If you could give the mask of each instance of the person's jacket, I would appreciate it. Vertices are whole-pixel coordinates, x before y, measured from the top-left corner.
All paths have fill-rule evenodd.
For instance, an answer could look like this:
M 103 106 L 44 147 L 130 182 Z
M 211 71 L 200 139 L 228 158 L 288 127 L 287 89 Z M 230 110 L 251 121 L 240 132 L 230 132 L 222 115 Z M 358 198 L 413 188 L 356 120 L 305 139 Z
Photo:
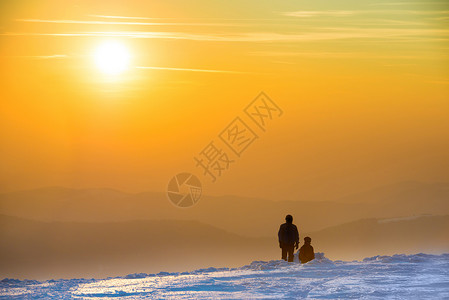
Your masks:
M 289 223 L 285 223 L 280 226 L 280 228 L 278 234 L 279 242 L 283 245 L 294 245 L 294 244 L 299 242 L 299 233 L 297 228 L 295 224 Z
M 301 262 L 302 263 L 306 263 L 314 259 L 315 258 L 314 251 L 313 247 L 309 244 L 305 244 L 300 248 L 299 255 L 299 259 Z

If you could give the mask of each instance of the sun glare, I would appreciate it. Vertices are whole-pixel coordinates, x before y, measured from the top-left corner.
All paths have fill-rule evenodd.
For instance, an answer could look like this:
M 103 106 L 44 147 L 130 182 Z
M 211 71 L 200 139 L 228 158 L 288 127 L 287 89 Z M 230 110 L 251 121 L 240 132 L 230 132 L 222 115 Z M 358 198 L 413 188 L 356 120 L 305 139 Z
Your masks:
M 107 41 L 98 46 L 94 54 L 94 60 L 96 65 L 99 69 L 102 72 L 109 75 L 117 75 L 128 69 L 130 62 L 130 55 L 128 49 L 122 44 L 116 41 Z

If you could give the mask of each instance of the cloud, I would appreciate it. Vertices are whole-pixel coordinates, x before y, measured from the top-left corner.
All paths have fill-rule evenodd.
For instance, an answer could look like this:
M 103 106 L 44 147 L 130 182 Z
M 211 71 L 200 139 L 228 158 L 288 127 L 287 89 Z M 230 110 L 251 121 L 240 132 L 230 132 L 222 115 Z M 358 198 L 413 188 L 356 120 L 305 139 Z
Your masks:
M 72 36 L 89 37 L 117 37 L 151 39 L 164 39 L 225 42 L 262 42 L 266 43 L 275 42 L 301 42 L 335 40 L 354 39 L 370 39 L 377 42 L 390 42 L 393 38 L 396 42 L 440 40 L 447 40 L 449 36 L 449 29 L 433 28 L 427 23 L 418 23 L 414 21 L 408 21 L 389 19 L 370 19 L 374 26 L 378 24 L 377 28 L 373 27 L 368 28 L 363 26 L 356 27 L 357 22 L 362 22 L 371 18 L 360 18 L 356 20 L 351 19 L 351 23 L 340 27 L 320 27 L 316 25 L 303 27 L 299 33 L 270 32 L 227 32 L 223 31 L 214 33 L 174 32 L 160 30 L 148 31 L 83 31 L 43 33 L 16 33 L 12 32 L 0 34 L 6 36 L 55 36 L 68 37 Z M 86 24 L 141 25 L 160 25 L 205 26 L 209 25 L 218 26 L 228 26 L 237 25 L 234 23 L 188 23 L 170 22 L 166 23 L 109 21 L 61 20 L 33 19 L 18 19 L 22 22 Z M 344 16 L 365 13 L 370 13 L 374 11 L 302 11 L 284 13 L 284 15 L 305 17 L 329 15 Z M 424 14 L 430 17 L 446 17 L 449 11 L 411 11 L 395 10 L 394 13 L 403 13 Z M 142 17 L 129 17 L 94 15 L 109 18 L 144 18 Z M 419 28 L 409 28 L 414 24 Z
M 371 3 L 367 5 L 372 6 L 394 6 L 411 5 L 422 5 L 441 4 L 446 4 L 443 2 L 439 2 L 435 1 L 435 2 L 430 1 L 427 1 L 423 2 L 395 2 L 377 3 Z
M 449 11 L 443 10 L 404 10 L 400 9 L 392 10 L 388 10 L 365 10 L 347 11 L 343 10 L 331 11 L 302 11 L 282 12 L 281 15 L 293 17 L 298 17 L 302 18 L 315 17 L 325 16 L 336 17 L 344 17 L 358 15 L 376 14 L 389 15 L 402 15 L 432 15 L 436 16 L 441 15 L 448 15 Z
M 204 69 L 184 68 L 163 67 L 151 67 L 139 66 L 135 68 L 142 69 L 161 70 L 180 71 L 200 72 L 213 73 L 223 73 L 242 74 L 248 74 L 248 72 L 233 71 L 227 70 L 216 70 Z
M 67 58 L 70 56 L 63 54 L 55 54 L 53 55 L 39 55 L 21 56 L 5 56 L 8 57 L 27 58 L 34 59 L 60 59 Z
M 54 55 L 38 56 L 33 56 L 34 58 L 41 59 L 56 59 L 67 58 L 68 56 L 69 55 L 60 54 L 56 54 Z
M 402 39 L 406 40 L 411 38 L 420 40 L 433 39 L 449 39 L 449 29 L 423 28 L 369 28 L 347 27 L 323 27 L 314 29 L 316 30 L 299 34 L 288 34 L 272 32 L 249 32 L 237 34 L 196 34 L 181 32 L 157 32 L 135 31 L 93 31 L 79 32 L 57 33 L 4 33 L 0 35 L 13 36 L 74 36 L 97 37 L 122 37 L 152 39 L 172 39 L 202 41 L 233 42 L 299 42 L 350 39 L 377 39 L 378 41 L 395 39 L 395 41 Z
M 87 16 L 98 18 L 115 19 L 127 19 L 144 20 L 159 19 L 163 19 L 161 18 L 157 18 L 141 17 L 137 17 L 121 16 L 103 15 L 89 15 Z
M 440 57 L 436 57 L 425 55 L 405 55 L 401 54 L 393 55 L 382 55 L 369 53 L 359 52 L 295 52 L 287 52 L 265 51 L 260 51 L 256 52 L 250 52 L 249 55 L 268 57 L 303 57 L 322 58 L 326 59 L 330 58 L 333 59 L 337 58 L 346 59 L 385 59 L 395 59 L 393 60 L 401 59 L 405 60 L 426 59 L 440 59 Z
M 87 16 L 96 18 L 117 19 L 125 19 L 146 20 L 181 20 L 179 19 L 186 20 L 210 20 L 231 21 L 278 21 L 282 19 L 276 18 L 223 18 L 209 17 L 205 18 L 201 17 L 202 18 L 184 18 L 162 17 L 136 17 L 122 16 L 102 15 L 98 15 L 92 14 L 94 15 L 87 15 Z
M 272 32 L 251 32 L 223 31 L 214 33 L 196 32 L 186 32 L 166 31 L 161 28 L 153 31 L 136 30 L 116 31 L 89 31 L 26 33 L 16 33 L 12 32 L 0 34 L 6 36 L 20 35 L 39 36 L 55 36 L 68 37 L 72 36 L 89 37 L 118 37 L 148 39 L 165 39 L 222 42 L 251 42 L 255 43 L 286 42 L 300 42 L 353 39 L 370 39 L 377 42 L 388 42 L 395 38 L 395 42 L 445 40 L 449 39 L 449 31 L 440 27 L 429 26 L 428 20 L 435 18 L 445 18 L 449 15 L 449 11 L 387 10 L 362 10 L 356 11 L 340 10 L 332 11 L 304 11 L 284 12 L 282 15 L 305 18 L 323 16 L 339 16 L 344 17 L 362 14 L 380 13 L 401 14 L 422 14 L 427 16 L 426 21 L 422 22 L 398 20 L 377 15 L 376 18 L 363 16 L 354 20 L 354 18 L 349 19 L 351 23 L 343 24 L 339 27 L 320 27 L 315 24 L 311 25 L 303 24 L 298 33 Z M 17 19 L 21 22 L 67 24 L 137 25 L 158 26 L 239 26 L 239 23 L 233 22 L 137 22 L 133 20 L 154 18 L 104 15 L 89 15 L 105 19 L 128 19 L 132 21 L 111 20 L 59 20 L 37 19 Z M 370 24 L 375 27 L 368 28 L 364 26 L 356 27 L 360 23 L 364 25 Z M 255 25 L 250 22 L 244 26 Z M 293 21 L 296 19 L 287 19 Z M 419 28 L 410 28 L 414 26 Z
M 341 11 L 302 11 L 286 12 L 282 13 L 282 15 L 296 17 L 301 17 L 303 18 L 308 17 L 325 16 L 329 16 L 336 17 L 352 15 L 356 13 L 355 11 L 345 11 L 339 10 Z
M 103 25 L 127 25 L 150 26 L 240 26 L 245 24 L 225 23 L 207 23 L 177 22 L 169 22 L 171 23 L 163 22 L 165 23 L 159 22 L 136 22 L 114 21 L 107 21 L 85 20 L 60 20 L 38 19 L 15 19 L 19 22 L 44 23 L 70 24 L 80 24 Z

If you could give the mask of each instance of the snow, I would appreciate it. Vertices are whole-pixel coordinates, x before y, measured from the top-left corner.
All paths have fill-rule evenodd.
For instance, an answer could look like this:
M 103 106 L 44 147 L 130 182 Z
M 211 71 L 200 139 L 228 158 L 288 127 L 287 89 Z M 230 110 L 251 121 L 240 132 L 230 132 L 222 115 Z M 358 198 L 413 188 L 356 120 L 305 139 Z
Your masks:
M 328 260 L 322 253 L 317 253 L 315 260 L 304 265 L 277 260 L 267 262 L 255 261 L 248 265 L 238 268 L 208 268 L 189 272 L 175 273 L 161 272 L 157 274 L 133 274 L 122 277 L 102 279 L 65 279 L 44 281 L 8 279 L 0 280 L 0 299 L 39 299 L 46 298 L 69 299 L 88 299 L 111 298 L 140 299 L 148 298 L 163 299 L 169 298 L 190 299 L 204 298 L 209 299 L 271 299 L 275 298 L 290 299 L 438 299 L 449 298 L 449 254 L 435 255 L 424 254 L 383 256 L 377 256 L 358 261 L 349 262 Z

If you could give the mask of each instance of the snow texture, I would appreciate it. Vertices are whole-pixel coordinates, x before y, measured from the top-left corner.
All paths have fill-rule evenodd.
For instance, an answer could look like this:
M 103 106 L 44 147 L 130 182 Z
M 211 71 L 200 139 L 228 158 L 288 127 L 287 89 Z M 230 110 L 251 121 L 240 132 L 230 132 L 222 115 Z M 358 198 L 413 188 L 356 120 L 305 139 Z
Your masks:
M 287 299 L 449 299 L 449 254 L 437 255 L 420 254 L 410 255 L 376 256 L 359 261 L 348 262 L 328 260 L 322 253 L 317 253 L 315 260 L 306 264 L 290 263 L 279 260 L 266 262 L 262 261 L 255 261 L 248 265 L 238 268 L 208 268 L 189 272 L 175 273 L 161 272 L 157 274 L 133 274 L 122 277 L 102 279 L 90 279 L 50 280 L 42 282 L 31 280 L 3 279 L 0 283 L 0 299 L 97 299 L 101 298 L 132 299 L 175 299 L 274 299 L 278 298 Z

